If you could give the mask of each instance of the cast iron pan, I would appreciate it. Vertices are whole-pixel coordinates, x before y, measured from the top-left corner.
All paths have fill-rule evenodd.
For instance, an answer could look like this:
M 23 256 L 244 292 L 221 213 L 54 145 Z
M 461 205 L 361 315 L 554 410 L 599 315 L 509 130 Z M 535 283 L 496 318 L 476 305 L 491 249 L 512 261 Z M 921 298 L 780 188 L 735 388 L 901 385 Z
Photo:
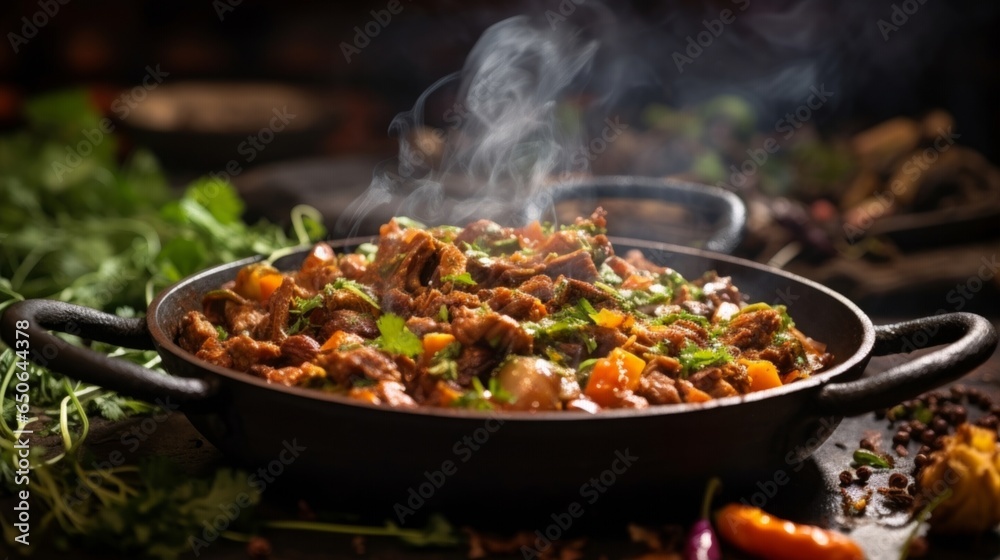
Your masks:
M 260 258 L 246 259 L 198 273 L 161 292 L 150 305 L 145 319 L 126 319 L 87 308 L 46 300 L 30 300 L 11 305 L 0 320 L 0 337 L 13 346 L 17 329 L 30 334 L 33 360 L 75 378 L 145 400 L 177 403 L 200 432 L 234 461 L 252 469 L 269 468 L 275 481 L 304 488 L 308 496 L 327 498 L 343 511 L 365 511 L 393 519 L 403 505 L 420 514 L 461 509 L 467 518 L 516 511 L 522 523 L 530 512 L 562 512 L 570 502 L 612 504 L 604 492 L 613 484 L 616 503 L 644 503 L 661 511 L 671 505 L 655 497 L 698 489 L 709 474 L 742 481 L 804 458 L 823 442 L 845 415 L 855 415 L 899 402 L 958 377 L 985 361 L 997 344 L 997 333 L 986 319 L 969 313 L 950 313 L 877 328 L 853 303 L 828 288 L 784 271 L 716 253 L 639 240 L 613 239 L 618 254 L 637 247 L 653 260 L 693 278 L 710 269 L 730 277 L 752 301 L 785 302 L 800 329 L 826 344 L 837 360 L 827 371 L 780 388 L 698 404 L 607 411 L 594 416 L 571 412 L 526 413 L 520 412 L 487 413 L 446 409 L 391 410 L 312 390 L 272 385 L 247 374 L 202 362 L 174 343 L 184 313 L 201 308 L 202 295 L 234 277 L 240 268 Z M 47 330 L 66 332 L 127 347 L 157 349 L 169 376 L 64 343 Z M 944 344 L 948 345 L 873 377 L 860 378 L 870 357 Z M 279 269 L 295 269 L 308 252 L 304 250 L 275 262 Z M 357 245 L 357 239 L 334 242 L 335 248 Z

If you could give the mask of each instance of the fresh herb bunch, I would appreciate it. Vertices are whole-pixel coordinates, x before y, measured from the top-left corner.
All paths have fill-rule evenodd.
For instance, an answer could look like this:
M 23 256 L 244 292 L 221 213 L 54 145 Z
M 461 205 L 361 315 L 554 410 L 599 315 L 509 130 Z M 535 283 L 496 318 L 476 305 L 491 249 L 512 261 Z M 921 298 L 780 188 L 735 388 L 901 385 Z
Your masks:
M 294 237 L 288 237 L 280 227 L 264 222 L 250 227 L 241 221 L 243 203 L 229 184 L 211 179 L 197 180 L 179 197 L 171 191 L 153 156 L 139 150 L 120 165 L 113 135 L 88 136 L 83 132 L 98 129 L 101 118 L 83 92 L 66 92 L 31 100 L 25 106 L 26 129 L 0 139 L 0 309 L 25 298 L 53 298 L 128 316 L 145 307 L 157 290 L 200 269 L 255 254 L 268 254 L 321 238 L 325 234 L 317 211 L 302 206 L 293 210 Z M 56 530 L 50 541 L 59 546 L 88 543 L 98 549 L 159 558 L 174 558 L 188 548 L 187 536 L 198 533 L 205 513 L 241 489 L 246 477 L 230 471 L 220 471 L 213 480 L 199 480 L 181 476 L 160 461 L 139 467 L 123 466 L 107 471 L 88 469 L 83 445 L 89 430 L 89 417 L 98 415 L 112 421 L 153 410 L 152 406 L 102 388 L 73 381 L 46 369 L 30 364 L 31 430 L 62 435 L 62 449 L 33 448 L 31 477 L 32 497 L 41 501 L 44 510 L 34 531 L 34 543 L 43 532 Z M 14 423 L 12 391 L 17 355 L 0 343 L 0 494 L 13 489 L 14 433 L 26 425 Z M 90 349 L 156 369 L 160 361 L 156 353 L 93 343 Z M 87 499 L 67 501 L 81 484 L 88 488 Z M 11 542 L 15 533 L 0 516 L 6 541 Z

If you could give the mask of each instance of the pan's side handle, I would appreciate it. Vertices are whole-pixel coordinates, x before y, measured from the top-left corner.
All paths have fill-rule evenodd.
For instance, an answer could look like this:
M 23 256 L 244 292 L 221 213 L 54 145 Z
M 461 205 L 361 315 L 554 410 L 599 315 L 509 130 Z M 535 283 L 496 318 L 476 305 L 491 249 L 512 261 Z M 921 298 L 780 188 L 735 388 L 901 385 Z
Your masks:
M 154 347 L 144 319 L 123 318 L 89 308 L 52 300 L 33 299 L 14 303 L 7 308 L 0 319 L 0 338 L 13 349 L 29 347 L 28 360 L 77 380 L 101 386 L 144 401 L 153 402 L 169 399 L 181 403 L 203 400 L 214 393 L 214 385 L 202 379 L 175 377 L 150 370 L 132 362 L 112 358 L 91 350 L 72 345 L 48 332 L 49 329 L 126 347 L 149 349 Z
M 876 327 L 876 339 L 873 355 L 905 354 L 920 348 L 948 343 L 952 344 L 877 374 L 849 382 L 827 384 L 819 394 L 819 404 L 827 411 L 840 415 L 853 416 L 894 405 L 903 400 L 909 399 L 959 377 L 986 361 L 997 346 L 997 332 L 986 318 L 970 313 L 950 313 L 889 325 Z

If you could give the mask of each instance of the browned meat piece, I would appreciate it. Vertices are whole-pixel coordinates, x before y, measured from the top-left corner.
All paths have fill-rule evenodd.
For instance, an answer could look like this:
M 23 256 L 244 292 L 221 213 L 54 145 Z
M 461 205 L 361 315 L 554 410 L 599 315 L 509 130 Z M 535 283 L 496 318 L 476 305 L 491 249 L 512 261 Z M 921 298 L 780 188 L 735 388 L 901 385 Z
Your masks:
M 442 278 L 453 275 L 460 275 L 466 272 L 466 267 L 467 259 L 461 250 L 453 244 L 447 243 L 436 242 L 439 259 L 439 263 L 437 268 L 432 277 L 433 282 L 436 284 L 442 283 Z
M 471 346 L 481 342 L 501 353 L 531 354 L 533 346 L 533 338 L 521 329 L 519 323 L 509 317 L 493 312 L 460 308 L 455 310 L 452 323 L 452 332 L 464 346 Z
M 742 297 L 738 289 L 732 283 L 731 277 L 720 277 L 714 272 L 705 275 L 702 287 L 705 297 L 711 301 L 714 307 L 718 307 L 723 302 L 738 304 L 742 303 Z
M 381 305 L 383 312 L 392 313 L 404 317 L 408 317 L 413 314 L 414 304 L 414 299 L 409 295 L 403 291 L 396 288 L 392 288 L 385 293 L 382 298 Z
M 534 276 L 527 280 L 517 287 L 518 290 L 538 299 L 544 303 L 546 303 L 554 297 L 555 293 L 553 280 L 548 276 L 540 274 Z
M 456 360 L 458 375 L 457 383 L 464 387 L 468 387 L 471 383 L 472 378 L 476 377 L 482 379 L 498 365 L 500 359 L 492 349 L 476 346 L 465 346 Z
M 546 239 L 535 251 L 541 255 L 547 255 L 551 253 L 558 255 L 564 255 L 582 249 L 586 249 L 590 244 L 585 233 L 578 230 L 563 230 L 555 232 Z
M 644 374 L 640 380 L 639 386 L 635 391 L 637 395 L 643 397 L 651 404 L 671 404 L 680 403 L 681 399 L 674 380 L 660 372 L 654 370 Z
M 363 282 L 378 287 L 378 291 L 386 291 L 392 288 L 411 291 L 418 290 L 429 281 L 437 260 L 435 241 L 427 231 L 412 229 L 402 230 L 393 219 L 389 224 L 382 226 L 378 249 L 375 260 L 367 268 Z
M 183 349 L 191 353 L 196 353 L 206 341 L 211 339 L 218 340 L 218 332 L 213 324 L 205 318 L 201 313 L 194 311 L 190 311 L 182 318 L 180 334 L 177 342 Z
M 546 310 L 543 304 L 537 299 L 523 292 L 501 287 L 490 290 L 483 290 L 478 295 L 479 299 L 488 304 L 490 308 L 499 313 L 520 321 L 536 321 L 545 316 Z
M 679 302 L 682 309 L 689 313 L 709 318 L 713 315 L 713 307 L 709 304 L 690 299 L 690 293 L 687 286 L 682 286 L 674 298 L 674 302 Z
M 334 290 L 324 296 L 324 308 L 331 312 L 339 310 L 349 310 L 361 313 L 372 313 L 374 309 L 371 304 L 362 297 L 353 291 L 346 289 Z
M 320 346 L 317 341 L 306 335 L 298 334 L 287 337 L 280 345 L 281 361 L 290 366 L 299 366 L 305 362 L 309 362 L 313 360 L 319 352 Z
M 626 261 L 637 269 L 655 273 L 656 274 L 662 274 L 671 270 L 666 267 L 659 266 L 647 259 L 643 253 L 636 249 L 628 251 L 625 256 Z
M 581 298 L 585 298 L 596 307 L 616 307 L 617 303 L 611 295 L 592 284 L 573 279 L 561 278 L 554 283 L 555 296 L 546 304 L 550 313 L 567 306 L 575 305 Z
M 466 268 L 472 278 L 482 288 L 500 287 L 515 287 L 538 274 L 542 270 L 542 266 L 526 266 L 522 264 L 517 264 L 501 258 L 490 258 L 492 259 L 478 260 L 474 259 L 467 262 Z
M 647 376 L 656 373 L 664 375 L 673 378 L 677 376 L 681 371 L 681 366 L 679 361 L 673 357 L 658 355 L 649 357 L 646 366 L 643 371 L 643 376 Z
M 457 235 L 454 240 L 455 245 L 461 247 L 463 242 L 470 245 L 476 245 L 482 248 L 487 249 L 498 244 L 513 243 L 517 238 L 512 228 L 507 228 L 488 220 L 482 219 L 470 224 Z
M 320 290 L 328 283 L 342 275 L 339 269 L 336 256 L 332 248 L 327 243 L 318 243 L 312 249 L 302 264 L 296 278 L 298 284 L 314 291 Z
M 281 352 L 279 346 L 271 342 L 255 340 L 245 335 L 239 335 L 228 339 L 223 343 L 232 361 L 231 367 L 240 371 L 248 371 L 252 365 L 261 363 L 266 364 L 272 362 L 280 356 Z
M 334 332 L 341 331 L 356 334 L 367 339 L 373 339 L 379 335 L 375 318 L 369 313 L 363 313 L 349 309 L 341 309 L 329 312 L 319 335 L 319 339 L 325 342 Z
M 606 356 L 613 349 L 622 345 L 627 341 L 629 337 L 617 329 L 597 326 L 587 328 L 588 335 L 592 336 L 597 345 L 593 353 L 594 356 Z
M 590 251 L 593 256 L 594 262 L 599 265 L 603 263 L 608 257 L 614 256 L 614 250 L 612 244 L 606 235 L 600 234 L 593 237 Z
M 335 351 L 325 354 L 321 354 L 317 360 L 317 364 L 325 369 L 330 379 L 343 386 L 350 386 L 355 379 L 365 378 L 377 381 L 385 380 L 400 381 L 402 376 L 394 360 L 385 354 L 374 348 L 363 346 L 352 350 L 344 351 Z
M 783 375 L 800 368 L 796 361 L 798 357 L 804 355 L 800 343 L 796 340 L 793 339 L 785 341 L 778 345 L 773 344 L 761 350 L 753 349 L 746 350 L 742 355 L 742 357 L 753 360 L 766 360 L 774 363 L 778 370 L 779 374 Z
M 722 342 L 728 345 L 734 346 L 742 350 L 753 349 L 762 349 L 770 344 L 774 336 L 781 329 L 781 317 L 778 312 L 772 309 L 764 309 L 736 315 L 730 322 L 729 328 L 721 337 Z
M 281 284 L 269 298 L 267 307 L 269 316 L 267 324 L 262 326 L 257 332 L 257 337 L 276 342 L 280 342 L 287 336 L 286 332 L 289 322 L 290 310 L 294 299 L 298 294 L 296 282 L 290 277 L 286 277 Z
M 706 345 L 708 340 L 708 332 L 698 324 L 685 320 L 679 320 L 669 325 L 649 327 L 635 326 L 632 331 L 637 337 L 637 342 L 645 346 L 652 347 L 662 341 L 668 341 L 673 352 L 678 352 L 691 341 L 702 347 Z
M 557 341 L 554 345 L 555 350 L 566 357 L 568 366 L 576 367 L 582 361 L 584 360 L 587 354 L 585 346 L 580 343 L 565 341 Z
M 228 368 L 233 368 L 233 361 L 225 346 L 217 340 L 213 339 L 208 339 L 196 353 L 196 357 L 212 364 Z
M 693 374 L 688 378 L 692 385 L 708 394 L 714 398 L 719 398 L 738 395 L 739 393 L 736 389 L 723 378 L 723 370 L 716 367 L 711 367 Z
M 270 383 L 279 384 L 289 386 L 303 386 L 322 381 L 326 376 L 323 369 L 311 363 L 304 363 L 299 366 L 290 366 L 279 368 L 274 368 L 266 366 L 254 366 L 249 372 L 262 377 Z
M 544 273 L 554 279 L 561 276 L 591 283 L 598 279 L 598 272 L 590 253 L 585 250 L 581 249 L 555 258 L 547 262 L 544 269 Z
M 339 266 L 345 278 L 356 281 L 360 281 L 365 274 L 368 264 L 367 260 L 363 255 L 352 253 L 341 255 Z
M 428 289 L 414 299 L 412 303 L 412 309 L 411 311 L 414 315 L 426 317 L 438 317 L 442 305 L 449 309 L 460 307 L 479 308 L 482 303 L 476 295 L 470 293 L 458 291 L 451 291 L 446 294 L 434 289 Z
M 248 334 L 246 335 L 257 333 L 266 324 L 268 315 L 256 305 L 250 303 L 242 305 L 228 302 L 224 306 L 225 312 L 225 324 L 227 332 L 233 335 Z
M 433 318 L 426 317 L 413 316 L 406 320 L 406 328 L 422 339 L 426 334 L 435 332 L 450 333 L 451 329 L 451 324 L 440 322 Z
M 617 256 L 612 256 L 605 260 L 604 264 L 607 264 L 610 269 L 617 275 L 624 280 L 630 276 L 638 272 L 638 269 L 627 261 Z

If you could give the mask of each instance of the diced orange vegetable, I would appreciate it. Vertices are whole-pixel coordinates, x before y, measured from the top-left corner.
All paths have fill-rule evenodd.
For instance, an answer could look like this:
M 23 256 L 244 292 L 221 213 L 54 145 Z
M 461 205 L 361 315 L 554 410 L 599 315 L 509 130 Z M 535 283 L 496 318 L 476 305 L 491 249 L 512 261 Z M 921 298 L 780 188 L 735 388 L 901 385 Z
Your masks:
M 282 275 L 278 274 L 267 274 L 260 277 L 259 282 L 260 301 L 266 301 L 282 283 L 284 279 Z
M 452 406 L 450 405 L 463 394 L 461 392 L 453 388 L 443 381 L 438 381 L 436 387 L 439 400 L 441 406 Z
M 309 254 L 304 260 L 300 268 L 300 272 L 308 272 L 319 268 L 322 266 L 335 262 L 336 255 L 332 248 L 327 243 L 319 243 L 313 247 Z
M 363 344 L 364 339 L 358 335 L 340 330 L 337 330 L 326 340 L 320 348 L 320 352 L 326 353 L 324 352 L 336 351 L 345 346 L 357 344 Z
M 369 388 L 365 387 L 363 388 L 353 388 L 348 392 L 348 396 L 355 399 L 371 404 L 377 405 L 381 403 L 381 400 L 374 391 Z
M 746 366 L 748 376 L 750 379 L 750 391 L 758 391 L 782 386 L 782 382 L 778 374 L 777 369 L 773 363 L 765 360 L 749 360 L 743 359 L 739 362 Z
M 800 370 L 794 370 L 789 373 L 782 376 L 782 385 L 790 383 L 799 379 L 804 379 L 808 377 L 808 375 Z
M 712 400 L 712 397 L 707 393 L 697 388 L 692 385 L 683 390 L 685 402 L 696 403 L 706 402 Z
M 646 362 L 637 356 L 619 348 L 614 348 L 608 357 L 600 359 L 595 363 L 584 393 L 600 406 L 610 406 L 618 402 L 625 396 L 627 391 L 633 390 L 638 386 L 642 372 L 645 367 Z
M 255 263 L 242 268 L 238 273 L 235 281 L 233 290 L 241 296 L 248 299 L 261 301 L 267 298 L 262 297 L 261 288 L 261 281 L 264 276 L 276 276 L 277 283 L 274 287 L 275 290 L 281 283 L 281 276 L 276 269 L 263 263 Z M 274 279 L 270 280 L 273 284 Z M 267 295 L 269 296 L 273 289 Z
M 611 309 L 603 308 L 595 315 L 591 317 L 598 326 L 610 328 L 616 328 L 624 322 L 626 318 L 625 314 Z
M 448 346 L 455 341 L 455 337 L 447 333 L 428 333 L 422 338 L 423 350 L 423 360 L 428 363 L 435 354 Z
M 621 288 L 631 290 L 639 289 L 643 290 L 650 287 L 654 282 L 654 278 L 647 276 L 636 274 L 632 274 L 622 282 Z

